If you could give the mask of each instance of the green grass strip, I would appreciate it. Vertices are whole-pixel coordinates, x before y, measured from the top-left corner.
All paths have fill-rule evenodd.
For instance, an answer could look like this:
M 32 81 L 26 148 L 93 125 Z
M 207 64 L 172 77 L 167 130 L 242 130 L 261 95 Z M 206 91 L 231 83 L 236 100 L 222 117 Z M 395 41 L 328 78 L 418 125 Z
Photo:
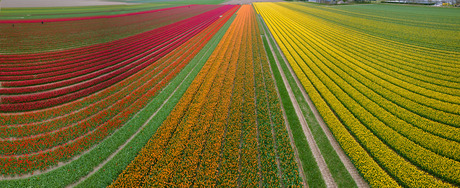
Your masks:
M 321 127 L 317 121 L 307 102 L 303 97 L 301 90 L 297 85 L 292 74 L 289 71 L 285 61 L 282 57 L 280 51 L 276 50 L 276 46 L 273 38 L 268 34 L 269 41 L 274 49 L 275 53 L 289 84 L 291 87 L 298 103 L 317 144 L 328 167 L 335 181 L 339 187 L 358 187 L 347 170 L 330 143 Z M 297 116 L 294 109 L 278 69 L 275 63 L 273 55 L 268 45 L 268 41 L 264 37 L 264 43 L 271 65 L 282 100 L 283 104 L 294 138 L 297 147 L 299 152 L 300 158 L 303 164 L 304 171 L 306 174 L 309 186 L 314 187 L 326 187 L 318 167 L 312 153 L 311 152 Z M 262 24 L 266 34 L 268 29 L 265 24 Z
M 169 114 L 200 70 L 213 51 L 235 17 L 234 15 L 216 34 L 208 43 L 182 71 L 165 87 L 163 91 L 153 98 L 151 102 L 125 125 L 118 130 L 111 136 L 104 140 L 92 150 L 66 165 L 47 173 L 23 179 L 0 181 L 0 187 L 64 187 L 77 181 L 81 178 L 87 175 L 114 152 L 139 129 L 139 128 L 158 108 L 172 93 L 178 87 L 179 88 L 164 106 L 141 132 L 137 135 L 110 161 L 97 172 L 80 184 L 79 187 L 101 187 L 110 184 L 127 165 L 131 162 L 160 125 Z M 190 71 L 192 71 L 189 77 L 185 78 Z M 183 83 L 179 86 L 178 85 L 183 81 Z

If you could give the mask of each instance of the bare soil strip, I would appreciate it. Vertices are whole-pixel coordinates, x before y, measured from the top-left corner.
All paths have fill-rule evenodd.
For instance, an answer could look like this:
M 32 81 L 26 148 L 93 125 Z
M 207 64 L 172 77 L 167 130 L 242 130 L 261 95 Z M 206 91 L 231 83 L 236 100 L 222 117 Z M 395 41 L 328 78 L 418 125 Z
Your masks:
M 307 102 L 310 108 L 314 114 L 316 119 L 317 120 L 332 146 L 338 155 L 340 159 L 356 183 L 358 187 L 370 187 L 367 183 L 360 175 L 356 168 L 335 139 L 311 100 L 307 94 L 305 90 L 292 69 L 288 63 L 287 65 L 288 69 L 293 76 L 295 80 L 297 85 L 300 89 L 304 98 Z M 307 125 L 306 121 L 301 111 L 298 103 L 294 96 L 293 92 L 288 82 L 280 64 L 276 57 L 275 60 L 280 71 L 282 77 L 294 106 L 296 113 L 300 119 L 304 132 L 313 154 L 317 162 L 324 179 L 328 187 L 337 187 L 327 166 L 314 139 L 310 130 Z M 274 56 L 276 56 L 275 52 L 270 43 L 269 42 L 270 47 L 273 52 Z M 281 52 L 283 58 L 285 62 L 289 62 L 288 61 Z M 274 38 L 270 30 L 269 31 L 270 37 Z M 276 43 L 277 50 L 282 51 Z M 268 41 L 269 40 L 268 35 L 266 35 Z M 263 23 L 266 27 L 264 20 Z

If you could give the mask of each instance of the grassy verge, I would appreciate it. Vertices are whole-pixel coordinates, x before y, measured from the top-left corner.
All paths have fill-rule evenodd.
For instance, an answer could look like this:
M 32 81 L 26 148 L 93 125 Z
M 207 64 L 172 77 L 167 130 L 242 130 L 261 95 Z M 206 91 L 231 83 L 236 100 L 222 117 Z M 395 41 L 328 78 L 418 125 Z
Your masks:
M 264 43 L 270 42 L 270 43 L 274 48 L 275 53 L 284 73 L 300 107 L 310 129 L 326 163 L 335 181 L 339 187 L 358 187 L 333 148 L 311 110 L 300 89 L 297 85 L 292 74 L 289 71 L 287 64 L 282 57 L 280 51 L 276 49 L 274 40 L 268 33 L 268 29 L 265 24 L 261 24 L 269 38 L 268 42 L 264 37 Z M 288 95 L 284 84 L 278 71 L 278 68 L 274 62 L 274 58 L 269 60 L 270 61 L 275 77 L 283 103 L 292 131 L 296 144 L 298 148 L 300 157 L 303 164 L 309 186 L 316 187 L 325 187 L 324 181 L 322 178 L 316 163 L 311 152 L 296 115 L 290 99 Z M 265 49 L 269 55 L 272 53 L 269 47 Z M 313 169 L 318 172 L 308 172 Z M 290 119 L 296 119 L 291 123 Z
M 158 112 L 145 128 L 137 135 L 110 161 L 98 171 L 79 185 L 81 187 L 99 187 L 110 184 L 118 175 L 131 161 L 155 132 L 155 131 L 173 108 L 206 61 L 220 40 L 234 18 L 233 16 L 219 31 L 191 62 L 181 71 L 161 93 L 154 97 L 148 105 L 125 125 L 118 130 L 111 136 L 104 140 L 93 149 L 79 158 L 55 170 L 42 174 L 23 179 L 11 180 L 5 180 L 0 182 L 1 187 L 64 187 L 77 181 L 81 178 L 87 175 L 97 166 L 110 156 L 114 152 L 139 129 L 144 122 L 150 117 L 172 93 L 178 87 L 178 89 L 165 105 Z M 189 72 L 192 73 L 186 77 Z

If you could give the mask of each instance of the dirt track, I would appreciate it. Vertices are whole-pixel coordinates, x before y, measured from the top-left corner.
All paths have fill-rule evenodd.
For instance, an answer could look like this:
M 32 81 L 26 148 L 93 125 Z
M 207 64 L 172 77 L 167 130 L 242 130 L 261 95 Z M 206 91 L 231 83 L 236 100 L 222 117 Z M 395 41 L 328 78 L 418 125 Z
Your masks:
M 229 1 L 228 1 L 224 3 L 221 4 L 250 4 L 254 2 L 281 2 L 284 0 L 231 0 Z

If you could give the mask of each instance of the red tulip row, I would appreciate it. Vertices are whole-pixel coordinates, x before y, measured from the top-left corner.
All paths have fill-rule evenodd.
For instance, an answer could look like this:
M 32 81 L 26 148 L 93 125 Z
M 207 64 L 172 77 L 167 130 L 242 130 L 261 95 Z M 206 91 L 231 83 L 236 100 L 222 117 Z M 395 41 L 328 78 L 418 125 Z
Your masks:
M 246 4 L 240 8 L 237 16 L 225 35 L 195 79 L 174 109 L 139 154 L 118 177 L 110 187 L 162 187 L 167 186 L 188 187 L 194 185 L 201 187 L 226 186 L 234 186 L 241 182 L 242 187 L 256 187 L 263 181 L 267 182 L 266 186 L 281 186 L 274 154 L 271 162 L 264 160 L 260 160 L 260 150 L 275 152 L 277 147 L 281 154 L 283 167 L 292 164 L 296 167 L 290 143 L 277 138 L 277 145 L 273 141 L 275 137 L 272 133 L 271 129 L 282 136 L 287 135 L 284 122 L 276 119 L 284 120 L 279 105 L 279 100 L 275 105 L 268 94 L 278 97 L 273 82 L 270 72 L 260 38 L 260 33 L 255 29 L 257 25 L 252 6 Z M 300 181 L 291 182 L 291 176 L 297 175 L 294 180 L 300 180 L 296 168 L 284 168 L 282 177 L 286 179 L 286 186 L 301 186 Z M 263 133 L 272 143 L 261 142 L 258 127 L 263 120 L 267 123 L 263 126 L 269 129 Z M 270 175 L 261 175 L 261 169 L 266 166 L 275 166 L 269 171 Z M 258 106 L 259 97 L 264 100 L 264 105 Z M 290 149 L 291 158 L 286 158 Z M 255 74 L 256 68 L 258 70 L 257 79 Z M 285 135 L 278 129 L 283 128 Z M 258 93 L 264 93 L 263 97 Z M 289 147 L 286 149 L 280 147 Z
M 0 41 L 0 51 L 8 53 L 19 53 L 26 52 L 29 54 L 5 55 L 0 55 L 0 61 L 5 63 L 4 67 L 12 67 L 39 64 L 43 61 L 66 58 L 81 54 L 76 52 L 81 49 L 79 47 L 119 40 L 136 34 L 145 32 L 195 16 L 219 7 L 221 5 L 193 5 L 189 7 L 185 6 L 165 9 L 154 10 L 156 11 L 143 14 L 119 16 L 119 17 L 93 19 L 85 20 L 74 20 L 54 22 L 48 22 L 48 20 L 43 20 L 45 24 L 29 23 L 16 23 L 14 28 L 9 24 L 0 24 L 3 35 L 8 36 L 8 41 Z M 57 52 L 50 52 L 57 49 L 71 49 Z M 49 51 L 44 53 L 30 54 L 30 53 Z M 116 43 L 108 43 L 107 45 L 113 45 Z M 61 53 L 66 56 L 60 55 Z
M 216 75 L 218 72 L 222 74 L 229 72 L 228 74 L 234 74 L 237 66 L 233 66 L 233 69 L 226 69 L 224 65 L 229 65 L 220 61 L 215 60 L 222 58 L 221 54 L 216 54 L 216 50 L 225 53 L 227 48 L 221 45 L 223 41 L 230 42 L 230 37 L 226 34 L 223 38 L 210 58 L 201 70 L 174 109 L 155 134 L 136 158 L 111 186 L 118 187 L 122 186 L 135 187 L 145 185 L 157 185 L 162 182 L 159 175 L 152 178 L 147 178 L 152 174 L 161 172 L 149 169 L 169 164 L 174 165 L 167 159 L 173 159 L 174 154 L 180 154 L 180 150 L 186 146 L 187 139 L 182 139 L 192 130 L 183 130 L 183 126 L 192 125 L 191 122 L 201 118 L 192 118 L 192 116 L 198 117 L 211 118 L 207 115 L 201 116 L 201 109 L 206 109 L 204 102 L 207 96 L 220 100 L 229 101 L 228 98 L 219 99 L 218 95 L 214 95 L 208 91 L 218 89 L 217 85 L 225 87 L 229 89 L 223 94 L 229 97 L 231 96 L 231 81 L 227 82 L 229 84 L 223 84 L 222 80 L 229 78 L 222 75 L 217 79 Z M 168 172 L 174 172 L 166 170 L 174 167 L 165 168 L 163 171 L 165 176 L 161 176 L 164 178 L 169 178 Z M 227 114 L 228 108 L 220 108 L 218 109 L 223 109 L 222 115 Z M 165 153 L 168 148 L 170 148 L 170 154 L 168 158 Z M 184 131 L 175 132 L 175 129 L 180 129 Z M 193 160 L 188 164 L 193 164 L 197 160 Z M 176 144 L 178 147 L 168 147 Z M 227 54 L 226 59 L 230 59 Z M 174 132 L 179 133 L 177 136 Z M 201 126 L 195 128 L 200 129 Z M 208 147 L 212 147 L 210 144 Z
M 186 25 L 179 25 L 182 29 L 175 30 L 177 26 L 167 31 L 153 35 L 146 39 L 141 39 L 148 42 L 133 41 L 130 45 L 132 47 L 120 50 L 103 50 L 108 52 L 107 53 L 101 54 L 91 54 L 93 59 L 88 59 L 90 60 L 84 63 L 88 65 L 59 71 L 51 70 L 44 74 L 23 76 L 18 76 L 18 78 L 11 78 L 14 80 L 21 80 L 19 81 L 5 82 L 1 83 L 3 87 L 15 87 L 13 88 L 0 88 L 0 94 L 9 94 L 23 92 L 35 92 L 37 87 L 40 89 L 49 89 L 72 84 L 91 79 L 116 70 L 124 72 L 128 69 L 140 64 L 139 60 L 145 59 L 153 57 L 165 49 L 168 45 L 174 41 L 181 41 L 177 39 L 187 38 L 194 34 L 196 30 L 204 26 L 196 24 L 202 21 L 195 18 L 195 23 L 189 23 Z M 16 88 L 22 86 L 27 86 L 29 85 L 40 85 L 34 87 Z M 35 80 L 23 80 L 31 78 Z M 194 30 L 190 29 L 193 27 L 197 29 Z M 56 82 L 58 83 L 48 84 L 52 82 Z M 65 81 L 57 82 L 61 80 Z
M 85 98 L 85 100 L 78 100 L 71 103 L 65 103 L 65 104 L 37 111 L 33 111 L 17 113 L 4 113 L 0 114 L 0 125 L 19 125 L 27 123 L 31 123 L 43 121 L 51 118 L 65 115 L 66 116 L 73 111 L 79 109 L 88 107 L 88 105 L 96 102 L 107 97 L 120 90 L 123 87 L 111 87 L 112 89 L 108 90 L 104 90 L 95 94 L 96 97 L 90 96 Z M 211 10 L 221 6 L 215 5 L 211 6 L 206 4 L 205 8 L 199 11 L 207 10 Z M 16 55 L 19 57 L 36 57 L 34 53 L 34 55 Z M 184 10 L 194 9 L 194 5 L 189 8 Z M 181 14 L 180 11 L 173 14 L 175 15 Z M 58 54 L 60 53 L 54 52 L 49 52 L 52 54 Z M 93 45 L 96 46 L 102 46 L 105 44 Z M 158 15 L 152 15 L 148 17 L 155 17 Z M 10 57 L 15 55 L 7 55 Z M 87 48 L 94 48 L 91 46 Z M 63 52 L 69 51 L 68 49 Z M 168 17 L 174 17 L 173 15 Z M 1 64 L 0 65 L 3 65 L 3 61 Z M 127 82 L 124 80 L 125 83 L 129 83 Z M 115 41 L 110 43 L 117 42 Z
M 51 132 L 47 132 L 36 135 L 18 138 L 11 141 L 9 140 L 0 140 L 0 155 L 13 155 L 33 153 L 51 148 L 63 144 L 86 134 L 112 118 L 119 112 L 126 108 L 135 101 L 139 97 L 128 94 L 123 98 L 110 106 L 87 118 L 74 124 L 71 124 L 67 126 Z M 151 78 L 146 85 L 152 87 L 162 80 L 181 63 L 175 62 L 173 63 L 164 63 L 159 67 L 154 70 L 155 77 Z
M 69 129 L 65 129 L 65 131 L 61 131 L 51 134 L 43 134 L 39 136 L 35 136 L 31 138 L 23 139 L 19 139 L 12 141 L 6 141 L 0 142 L 3 147 L 0 147 L 0 153 L 7 155 L 11 154 L 28 153 L 45 149 L 65 142 L 66 140 L 74 138 L 86 132 L 89 127 L 87 126 L 94 126 L 99 124 L 104 118 L 95 118 L 93 117 L 88 121 L 92 123 L 85 125 L 84 122 L 79 122 L 84 124 L 81 126 L 76 126 Z M 177 62 L 167 67 L 166 65 L 158 67 L 155 71 L 163 70 L 164 73 L 165 66 L 167 70 L 173 68 L 179 63 Z M 156 58 L 149 59 L 149 61 L 155 61 L 159 58 L 155 57 Z M 210 21 L 214 21 L 214 19 L 210 17 Z M 115 107 L 121 108 L 119 105 Z M 155 79 L 159 79 L 156 76 Z M 107 118 L 107 115 L 103 117 Z
M 123 63 L 129 63 L 135 60 L 141 60 L 130 65 L 104 75 L 99 75 L 89 74 L 84 76 L 87 77 L 98 76 L 97 78 L 67 87 L 52 90 L 44 92 L 25 95 L 20 95 L 6 96 L 2 97 L 2 102 L 4 107 L 4 111 L 10 111 L 33 110 L 39 108 L 49 107 L 49 106 L 67 102 L 74 99 L 93 93 L 123 79 L 144 68 L 157 59 L 170 51 L 187 40 L 202 29 L 210 24 L 213 20 L 204 21 L 202 20 L 219 10 L 217 9 L 193 18 L 196 18 L 189 24 L 199 24 L 196 28 L 188 33 L 184 34 L 183 38 L 178 39 L 175 37 L 170 39 L 169 43 L 162 43 L 144 54 L 152 53 L 147 56 L 138 56 Z M 125 57 L 121 61 L 130 58 L 132 56 L 124 53 Z M 105 70 L 102 72 L 107 72 L 115 67 L 110 68 Z M 217 15 L 211 18 L 214 19 L 218 19 Z M 142 60 L 146 60 L 150 60 L 146 62 L 141 62 Z M 79 94 L 72 94 L 73 91 Z M 69 79 L 65 82 L 71 82 Z M 18 104 L 10 104 L 12 103 L 20 103 Z M 41 100 L 45 100 L 47 101 L 39 101 Z
M 170 72 L 166 76 L 156 79 L 160 81 L 155 85 L 138 88 L 130 95 L 117 102 L 114 108 L 120 107 L 121 111 L 113 118 L 92 130 L 86 134 L 64 144 L 32 154 L 6 157 L 0 157 L 0 167 L 2 174 L 14 174 L 28 172 L 38 169 L 46 169 L 48 166 L 69 158 L 87 149 L 108 135 L 125 122 L 135 113 L 148 103 L 149 99 L 163 87 L 192 59 L 223 24 L 227 20 L 221 20 L 215 23 L 183 45 L 178 48 L 168 55 L 166 61 L 174 63 L 169 66 L 171 68 L 166 68 L 161 72 Z M 233 7 L 232 5 L 221 8 L 219 15 Z M 104 117 L 107 113 L 111 113 L 111 108 L 105 113 L 98 114 L 99 117 Z M 142 96 L 139 100 L 131 100 L 131 97 Z M 164 60 L 164 57 L 160 61 Z
M 166 41 L 172 36 L 176 36 L 190 29 L 188 27 L 195 25 L 190 23 L 190 19 L 197 19 L 192 17 L 169 25 L 136 35 L 111 42 L 65 51 L 57 57 L 60 59 L 48 61 L 44 58 L 50 53 L 29 54 L 28 56 L 42 56 L 41 61 L 37 63 L 5 64 L 0 64 L 4 72 L 0 72 L 0 80 L 17 80 L 32 79 L 48 77 L 65 73 L 58 72 L 56 71 L 68 70 L 76 67 L 80 68 L 66 72 L 74 72 L 77 70 L 82 70 L 88 67 L 93 67 L 107 62 L 107 57 L 113 57 L 127 51 L 138 52 L 142 46 L 147 48 L 153 45 L 157 45 Z M 15 59 L 13 54 L 4 57 L 6 62 L 8 59 Z M 116 51 L 119 53 L 112 53 Z M 71 55 L 76 54 L 75 57 Z

